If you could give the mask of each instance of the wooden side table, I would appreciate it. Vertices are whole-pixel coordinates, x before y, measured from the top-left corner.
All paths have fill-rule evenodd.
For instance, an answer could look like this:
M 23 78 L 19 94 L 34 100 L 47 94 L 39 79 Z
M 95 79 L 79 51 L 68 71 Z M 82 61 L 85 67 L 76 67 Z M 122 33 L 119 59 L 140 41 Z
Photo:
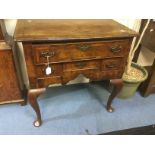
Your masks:
M 39 106 L 37 102 L 37 98 L 41 93 L 45 92 L 46 88 L 47 87 L 52 84 L 66 84 L 70 81 L 74 79 L 81 74 L 86 77 L 93 81 L 110 80 L 111 84 L 113 84 L 114 88 L 107 102 L 107 109 L 109 112 L 113 112 L 112 103 L 113 100 L 121 89 L 123 85 L 123 82 L 121 78 L 123 73 L 133 37 L 137 35 L 135 32 L 124 26 L 112 20 L 18 20 L 16 27 L 14 38 L 15 42 L 22 42 L 23 46 L 29 81 L 28 100 L 32 107 L 36 113 L 37 117 L 36 121 L 34 123 L 35 126 L 40 126 L 42 121 Z

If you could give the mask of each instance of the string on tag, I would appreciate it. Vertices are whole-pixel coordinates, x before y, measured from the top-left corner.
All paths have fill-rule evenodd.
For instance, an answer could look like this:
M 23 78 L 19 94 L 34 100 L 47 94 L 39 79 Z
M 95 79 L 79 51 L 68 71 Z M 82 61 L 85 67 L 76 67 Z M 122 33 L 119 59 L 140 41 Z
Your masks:
M 47 67 L 49 67 L 49 58 L 50 56 L 45 57 L 47 58 Z
M 46 73 L 46 75 L 50 75 L 52 73 L 52 69 L 49 65 L 49 57 L 51 56 L 47 56 L 47 66 L 45 71 Z

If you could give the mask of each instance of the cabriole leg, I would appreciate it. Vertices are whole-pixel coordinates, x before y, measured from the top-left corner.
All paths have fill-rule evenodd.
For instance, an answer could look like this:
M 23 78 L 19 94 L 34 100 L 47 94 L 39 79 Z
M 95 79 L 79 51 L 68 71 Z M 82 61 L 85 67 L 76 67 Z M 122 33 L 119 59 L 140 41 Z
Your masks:
M 113 100 L 118 94 L 122 88 L 123 86 L 123 80 L 121 79 L 113 79 L 115 80 L 110 80 L 110 82 L 113 86 L 113 89 L 111 95 L 109 97 L 107 104 L 107 111 L 109 112 L 113 112 L 114 110 L 112 106 L 112 102 Z
M 35 127 L 39 127 L 42 123 L 41 115 L 39 106 L 37 100 L 37 99 L 39 96 L 40 95 L 45 92 L 46 88 L 40 88 L 38 89 L 30 89 L 28 92 L 28 99 L 31 106 L 35 112 L 37 116 L 36 120 L 34 121 L 34 125 Z

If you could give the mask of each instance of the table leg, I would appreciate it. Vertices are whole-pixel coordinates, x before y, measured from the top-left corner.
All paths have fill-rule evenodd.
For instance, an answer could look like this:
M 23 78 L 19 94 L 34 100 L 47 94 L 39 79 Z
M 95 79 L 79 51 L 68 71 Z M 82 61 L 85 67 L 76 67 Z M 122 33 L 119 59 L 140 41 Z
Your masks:
M 107 111 L 111 112 L 115 111 L 114 110 L 112 106 L 112 102 L 114 98 L 115 98 L 122 88 L 123 86 L 123 80 L 121 79 L 113 79 L 115 80 L 110 80 L 110 82 L 113 86 L 113 89 L 111 95 L 109 97 L 107 104 Z
M 42 122 L 40 110 L 37 100 L 37 99 L 39 96 L 40 95 L 45 92 L 46 88 L 40 88 L 38 89 L 30 89 L 28 92 L 28 99 L 31 106 L 36 113 L 37 117 L 37 118 L 34 122 L 34 126 L 37 127 L 39 127 L 40 126 Z

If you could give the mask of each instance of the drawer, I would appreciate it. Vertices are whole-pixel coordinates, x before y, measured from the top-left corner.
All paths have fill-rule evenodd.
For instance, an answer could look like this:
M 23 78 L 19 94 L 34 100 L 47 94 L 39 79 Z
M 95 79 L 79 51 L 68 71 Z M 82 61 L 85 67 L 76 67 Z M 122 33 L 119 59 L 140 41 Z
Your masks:
M 102 60 L 101 69 L 102 71 L 106 71 L 119 69 L 122 68 L 120 67 L 124 65 L 121 65 L 123 62 L 123 58 L 114 58 L 110 59 L 111 58 Z
M 74 43 L 54 44 L 33 44 L 32 46 L 34 63 L 37 65 L 38 64 L 42 64 L 47 63 L 47 56 L 49 57 L 49 61 L 54 63 L 57 62 L 77 61 L 81 60 L 90 59 L 97 59 L 109 57 L 116 57 L 126 55 L 129 50 L 130 40 L 122 40 L 118 41 L 114 40 L 116 41 L 107 41 L 87 42 Z
M 56 76 L 60 76 L 62 73 L 62 65 L 60 64 L 51 64 L 48 66 L 50 66 L 52 71 L 51 74 L 47 75 L 46 72 L 47 65 L 35 66 L 37 77 L 41 77 Z
M 70 71 L 86 70 L 95 70 L 100 68 L 100 60 L 93 60 L 91 61 L 81 61 L 77 62 L 65 63 L 63 65 L 63 72 Z

